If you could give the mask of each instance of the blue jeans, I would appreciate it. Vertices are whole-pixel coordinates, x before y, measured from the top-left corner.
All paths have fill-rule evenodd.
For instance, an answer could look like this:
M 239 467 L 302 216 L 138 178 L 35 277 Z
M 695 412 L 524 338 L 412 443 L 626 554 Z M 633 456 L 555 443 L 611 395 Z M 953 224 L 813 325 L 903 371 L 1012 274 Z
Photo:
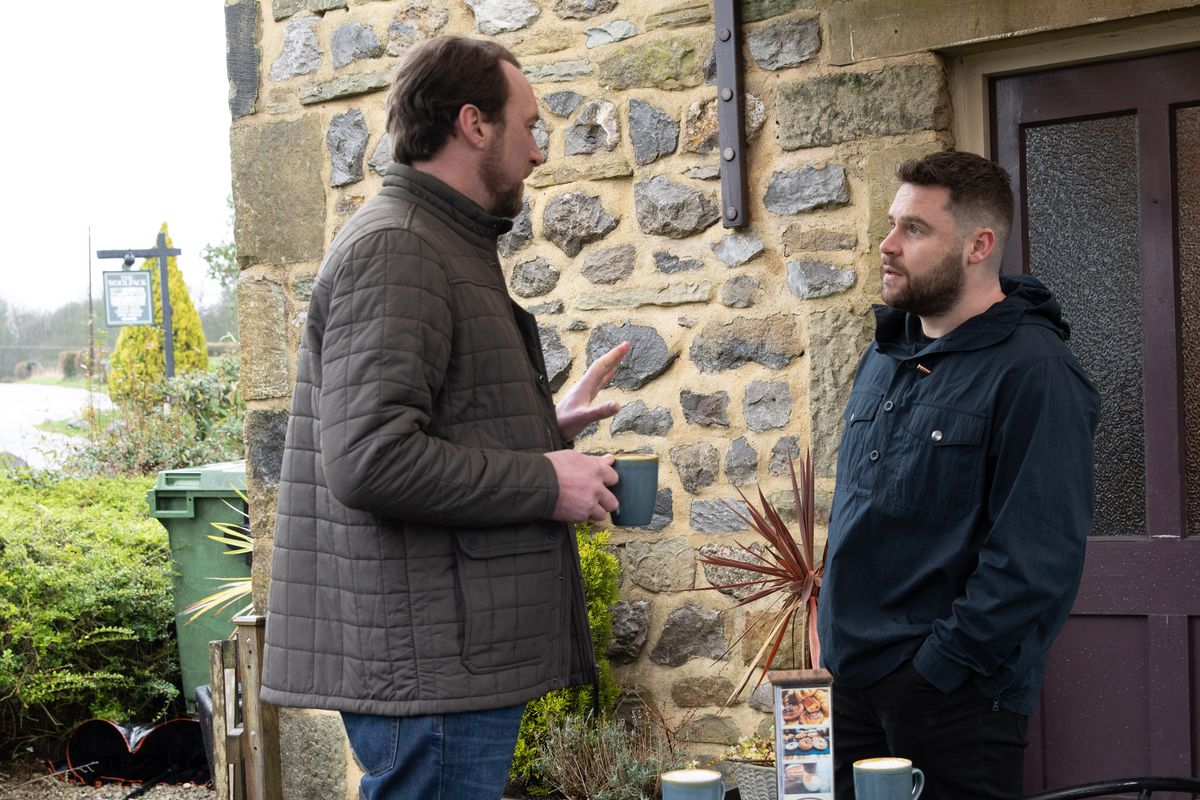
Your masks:
M 364 772 L 360 785 L 360 797 L 366 800 L 500 800 L 505 787 L 525 705 L 520 705 L 488 711 L 406 717 L 390 717 L 342 712 L 342 719 L 355 757 Z

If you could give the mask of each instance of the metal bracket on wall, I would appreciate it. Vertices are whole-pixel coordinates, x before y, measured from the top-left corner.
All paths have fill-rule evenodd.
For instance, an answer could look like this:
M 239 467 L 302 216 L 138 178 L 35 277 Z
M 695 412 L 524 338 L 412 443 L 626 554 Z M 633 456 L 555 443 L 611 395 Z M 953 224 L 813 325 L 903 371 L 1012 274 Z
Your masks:
M 722 196 L 722 222 L 725 228 L 743 227 L 748 224 L 746 199 L 747 193 L 746 165 L 744 159 L 743 100 L 739 29 L 736 0 L 714 0 L 715 40 L 715 59 L 717 71 L 719 142 L 720 152 L 720 177 Z

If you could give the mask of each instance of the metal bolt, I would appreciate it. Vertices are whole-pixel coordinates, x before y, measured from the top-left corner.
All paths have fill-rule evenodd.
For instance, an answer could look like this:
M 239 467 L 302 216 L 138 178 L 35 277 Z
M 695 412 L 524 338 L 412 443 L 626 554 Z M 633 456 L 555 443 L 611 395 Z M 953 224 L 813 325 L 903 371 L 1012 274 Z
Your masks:
M 726 161 L 730 161 L 734 160 L 736 154 L 733 148 L 727 148 L 722 153 L 723 157 Z
M 719 37 L 721 41 L 726 42 L 730 40 L 731 36 L 731 31 L 727 28 L 722 28 L 719 33 Z
M 721 98 L 725 101 L 730 101 L 733 96 L 732 90 L 728 88 L 724 88 L 721 92 Z
M 731 220 L 738 218 L 738 211 L 735 207 L 731 206 L 726 209 L 726 217 Z

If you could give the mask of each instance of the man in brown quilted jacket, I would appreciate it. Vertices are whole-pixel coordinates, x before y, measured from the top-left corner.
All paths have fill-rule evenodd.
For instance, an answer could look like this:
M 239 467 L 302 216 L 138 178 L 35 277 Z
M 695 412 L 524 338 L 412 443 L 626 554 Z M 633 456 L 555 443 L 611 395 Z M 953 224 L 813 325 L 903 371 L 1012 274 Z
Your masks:
M 539 114 L 532 90 L 511 53 L 491 42 L 442 37 L 414 47 L 401 59 L 388 99 L 388 125 L 395 163 L 387 170 L 382 191 L 359 210 L 332 242 L 318 273 L 302 341 L 280 484 L 269 597 L 262 697 L 273 704 L 340 711 L 360 767 L 362 797 L 413 800 L 498 798 L 503 790 L 525 703 L 552 689 L 593 682 L 595 671 L 574 537 L 569 522 L 603 519 L 614 508 L 612 456 L 585 456 L 567 445 L 589 423 L 615 413 L 617 403 L 592 404 L 630 347 L 625 343 L 597 360 L 555 408 L 548 382 L 535 320 L 508 297 L 495 246 L 522 205 L 523 179 L 544 159 L 532 135 Z

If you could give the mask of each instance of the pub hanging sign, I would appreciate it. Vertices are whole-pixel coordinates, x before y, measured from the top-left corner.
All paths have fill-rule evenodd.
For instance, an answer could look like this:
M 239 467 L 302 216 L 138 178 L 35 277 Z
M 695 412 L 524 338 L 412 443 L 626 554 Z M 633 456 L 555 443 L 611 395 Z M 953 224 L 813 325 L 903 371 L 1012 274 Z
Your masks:
M 104 300 L 106 319 L 106 324 L 110 327 L 137 325 L 153 325 L 152 281 L 150 272 L 145 270 L 130 270 L 126 271 L 103 271 Z

